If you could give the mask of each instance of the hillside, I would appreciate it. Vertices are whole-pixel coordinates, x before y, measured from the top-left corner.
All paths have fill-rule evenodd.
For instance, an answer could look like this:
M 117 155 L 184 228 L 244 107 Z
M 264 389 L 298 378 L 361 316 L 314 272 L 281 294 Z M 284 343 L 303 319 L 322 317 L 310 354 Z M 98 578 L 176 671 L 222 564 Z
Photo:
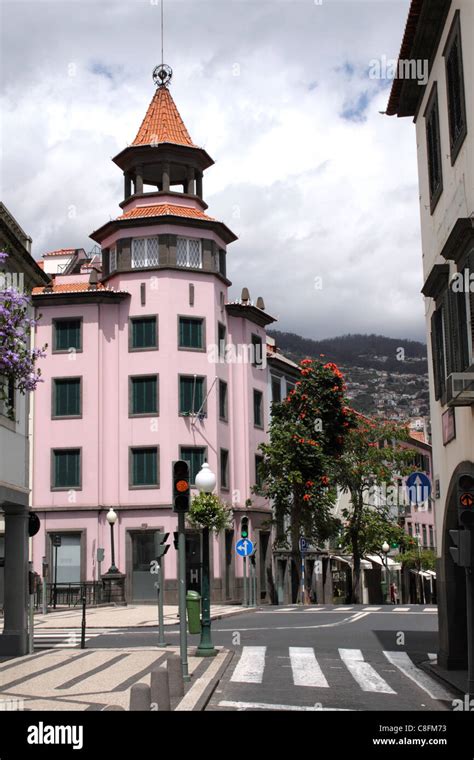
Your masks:
M 429 406 L 426 345 L 420 342 L 375 335 L 350 334 L 322 340 L 314 340 L 302 337 L 296 334 L 270 330 L 268 334 L 275 339 L 277 345 L 283 353 L 297 362 L 306 357 L 319 358 L 322 353 L 325 360 L 334 362 L 339 365 L 346 378 L 349 397 L 354 407 L 360 411 L 400 420 L 415 417 L 429 415 Z

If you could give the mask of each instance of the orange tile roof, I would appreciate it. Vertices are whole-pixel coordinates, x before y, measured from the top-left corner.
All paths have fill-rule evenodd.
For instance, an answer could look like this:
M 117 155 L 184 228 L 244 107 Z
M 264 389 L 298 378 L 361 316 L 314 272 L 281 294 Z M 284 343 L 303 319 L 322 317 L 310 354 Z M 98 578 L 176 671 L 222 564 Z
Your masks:
M 166 87 L 158 87 L 132 145 L 147 145 L 159 143 L 170 143 L 192 147 L 197 147 L 193 143 L 169 91 Z
M 421 442 L 426 443 L 425 435 L 423 431 L 410 430 L 409 434 L 411 438 L 412 438 Z
M 95 288 L 89 288 L 89 282 L 73 282 L 69 283 L 53 284 L 52 291 L 44 287 L 39 287 L 33 288 L 32 293 L 34 295 L 45 295 L 59 293 L 91 292 L 92 293 L 99 291 L 105 291 L 115 293 L 126 292 L 128 291 L 119 290 L 109 287 L 99 282 Z
M 64 249 L 59 249 L 43 254 L 43 259 L 44 257 L 65 255 L 76 252 L 76 248 L 62 248 Z
M 189 207 L 166 203 L 149 206 L 138 206 L 122 214 L 118 219 L 124 219 L 146 217 L 163 216 L 167 215 L 176 216 L 199 219 L 211 221 L 215 221 L 214 218 L 207 215 L 199 209 Z

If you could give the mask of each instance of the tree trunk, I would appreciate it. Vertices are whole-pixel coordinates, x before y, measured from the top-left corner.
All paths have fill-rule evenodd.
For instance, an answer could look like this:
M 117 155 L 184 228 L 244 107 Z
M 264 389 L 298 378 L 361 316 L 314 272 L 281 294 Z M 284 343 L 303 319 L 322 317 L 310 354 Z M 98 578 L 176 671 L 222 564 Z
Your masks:
M 299 541 L 301 534 L 301 504 L 300 495 L 295 487 L 293 499 L 293 507 L 291 519 L 291 529 L 290 533 L 291 537 L 291 579 L 292 603 L 298 602 L 298 597 L 301 584 L 300 551 L 299 553 Z

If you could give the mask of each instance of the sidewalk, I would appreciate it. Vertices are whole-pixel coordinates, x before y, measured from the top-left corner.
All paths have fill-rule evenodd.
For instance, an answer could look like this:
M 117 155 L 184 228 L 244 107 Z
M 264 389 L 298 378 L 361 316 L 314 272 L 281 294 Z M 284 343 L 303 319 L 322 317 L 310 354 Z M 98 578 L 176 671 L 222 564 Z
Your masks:
M 156 605 L 149 604 L 146 605 L 112 606 L 102 607 L 88 607 L 86 611 L 86 628 L 116 628 L 158 626 L 158 613 Z M 35 629 L 44 629 L 70 627 L 81 627 L 82 613 L 80 608 L 51 611 L 45 616 L 41 613 L 35 614 Z M 239 605 L 211 605 L 211 619 L 214 620 L 250 611 L 249 609 Z M 165 625 L 175 625 L 179 623 L 177 605 L 164 605 L 164 611 Z
M 99 711 L 110 705 L 119 705 L 128 711 L 131 686 L 137 683 L 150 683 L 150 671 L 164 663 L 168 652 L 179 654 L 179 647 L 156 648 L 144 647 L 129 649 L 48 650 L 23 657 L 0 662 L 0 709 L 9 710 Z M 185 697 L 176 705 L 172 705 L 173 709 L 198 711 L 203 709 L 232 656 L 232 652 L 216 646 L 219 651 L 216 657 L 208 658 L 197 657 L 189 650 L 188 664 L 191 681 L 185 685 Z

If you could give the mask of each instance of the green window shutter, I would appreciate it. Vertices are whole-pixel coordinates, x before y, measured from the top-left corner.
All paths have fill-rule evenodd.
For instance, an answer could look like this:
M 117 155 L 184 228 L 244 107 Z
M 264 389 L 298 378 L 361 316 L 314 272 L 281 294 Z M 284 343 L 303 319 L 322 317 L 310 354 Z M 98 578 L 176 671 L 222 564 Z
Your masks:
M 156 318 L 154 317 L 135 319 L 132 322 L 132 347 L 137 349 L 144 348 L 154 348 L 157 346 L 156 323 Z
M 200 319 L 196 319 L 184 317 L 180 317 L 179 324 L 179 345 L 183 348 L 203 348 L 203 321 Z
M 55 381 L 55 403 L 54 416 L 60 417 L 63 416 L 77 416 L 81 414 L 80 383 L 80 378 L 62 379 Z
M 196 382 L 193 377 L 180 377 L 180 405 L 179 409 L 180 413 L 197 413 L 200 409 L 204 400 L 204 378 L 196 378 Z M 194 409 L 193 406 L 193 395 L 194 397 Z
M 157 412 L 157 379 L 154 377 L 147 377 L 145 378 L 132 378 L 132 414 L 152 414 Z
M 189 463 L 190 481 L 193 485 L 195 483 L 195 479 L 203 464 L 205 455 L 205 448 L 181 448 L 181 458 Z
M 55 323 L 55 346 L 56 350 L 63 350 L 68 351 L 70 348 L 81 349 L 81 324 L 80 320 L 60 320 Z
M 262 425 L 262 394 L 258 391 L 254 390 L 254 424 L 260 426 Z
M 132 484 L 136 486 L 145 485 L 157 485 L 157 448 L 148 448 L 146 449 L 138 449 L 132 450 Z
M 62 488 L 73 487 L 80 487 L 80 450 L 66 450 L 64 451 L 58 451 L 54 452 L 54 486 Z

